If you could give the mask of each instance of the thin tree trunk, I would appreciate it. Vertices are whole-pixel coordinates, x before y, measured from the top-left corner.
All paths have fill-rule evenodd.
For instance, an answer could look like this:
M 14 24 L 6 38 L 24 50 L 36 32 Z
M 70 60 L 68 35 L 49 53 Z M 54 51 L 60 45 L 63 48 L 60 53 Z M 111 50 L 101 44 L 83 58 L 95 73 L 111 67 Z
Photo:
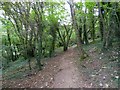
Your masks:
M 92 39 L 94 43 L 95 40 L 95 23 L 94 19 L 95 19 L 94 15 L 91 16 L 93 17 L 92 21 L 92 33 L 91 31 L 92 35 Z M 94 10 L 92 11 L 93 13 L 94 14 Z
M 9 58 L 13 61 L 15 61 L 14 58 L 12 47 L 11 42 L 10 33 L 8 29 L 7 30 L 7 35 L 9 43 L 10 49 L 11 58 Z
M 101 23 L 103 28 L 102 29 L 103 39 L 103 43 L 102 50 L 105 50 L 106 48 L 106 33 L 107 35 L 105 25 L 106 25 L 101 11 L 100 2 L 98 2 L 98 6 L 99 12 Z
M 82 29 L 83 28 L 79 27 L 79 35 L 80 37 L 79 38 L 81 42 L 81 44 L 84 44 L 84 41 L 82 39 Z
M 85 44 L 88 44 L 88 40 L 87 33 L 86 28 L 87 30 L 86 25 L 86 16 L 84 16 L 84 21 L 83 19 L 84 26 L 83 24 L 83 29 L 84 33 L 83 31 L 84 40 Z M 86 14 L 86 9 L 85 12 Z
M 99 26 L 101 37 L 101 41 L 103 41 L 103 35 L 104 37 L 103 31 L 104 33 L 103 21 L 103 16 L 101 12 L 101 9 L 99 1 L 98 3 L 99 15 Z
M 56 28 L 53 27 L 55 26 L 51 26 L 50 30 L 51 28 L 50 32 L 51 30 L 52 40 L 49 53 L 49 57 L 50 57 L 54 54 L 55 48 L 56 35 Z
M 100 24 L 99 23 L 100 27 L 100 31 L 101 37 L 101 41 L 103 41 L 103 24 L 101 20 L 101 17 L 99 22 Z
M 70 6 L 71 13 L 73 26 L 75 30 L 77 42 L 77 46 L 79 51 L 80 57 L 80 59 L 83 59 L 87 56 L 85 52 L 82 47 L 81 40 L 79 38 L 80 36 L 79 31 L 77 27 L 77 23 L 75 19 L 75 12 L 73 4 L 73 0 L 72 3 L 68 2 L 68 3 Z
M 115 12 L 117 11 L 114 10 L 110 11 L 109 16 L 108 20 L 109 18 L 108 23 L 109 23 L 108 27 L 109 25 L 108 32 L 106 42 L 106 47 L 107 49 L 111 47 L 112 45 L 113 35 L 114 37 L 114 31 L 116 31 L 117 27 L 116 29 L 117 25 L 116 27 L 117 23 L 117 20 L 115 16 Z M 116 3 L 112 3 L 112 9 L 115 9 L 116 7 Z M 109 7 L 111 7 L 110 5 Z
M 28 59 L 29 69 L 32 70 L 31 63 L 31 61 L 29 57 Z
M 64 43 L 63 48 L 64 51 L 67 51 L 68 49 L 68 45 L 67 47 L 66 43 Z

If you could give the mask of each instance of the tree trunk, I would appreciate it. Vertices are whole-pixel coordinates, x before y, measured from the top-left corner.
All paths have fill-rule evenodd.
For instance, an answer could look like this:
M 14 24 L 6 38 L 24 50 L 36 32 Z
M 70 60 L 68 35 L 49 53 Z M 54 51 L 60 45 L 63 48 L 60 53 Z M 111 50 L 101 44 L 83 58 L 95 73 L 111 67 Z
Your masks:
M 68 45 L 67 47 L 66 42 L 63 46 L 63 50 L 66 51 L 68 50 Z
M 104 32 L 103 23 L 103 19 L 102 21 L 103 16 L 101 12 L 102 12 L 99 2 L 98 3 L 99 15 L 99 26 L 101 37 L 101 41 L 103 41 L 103 30 Z
M 82 29 L 83 28 L 79 27 L 79 35 L 80 37 L 79 38 L 81 42 L 81 44 L 84 44 L 84 41 L 82 39 Z
M 91 33 L 92 35 L 91 34 L 93 42 L 95 41 L 95 21 L 94 20 L 95 18 L 93 14 L 92 18 L 93 16 L 92 23 L 92 29 Z M 93 12 L 94 14 L 94 11 Z
M 99 22 L 100 24 L 99 23 L 100 27 L 100 31 L 101 37 L 101 41 L 103 41 L 103 24 L 101 20 L 101 17 Z
M 116 28 L 117 26 L 117 20 L 115 16 L 116 11 L 114 10 L 112 10 L 109 14 L 108 18 L 109 17 L 108 23 L 109 22 L 108 28 L 109 26 L 108 31 L 106 42 L 106 47 L 107 49 L 111 47 L 112 46 L 112 42 L 114 34 L 114 32 L 118 29 Z M 116 9 L 116 3 L 112 3 L 112 6 L 108 6 L 113 8 L 111 9 Z
M 85 44 L 88 44 L 88 40 L 87 33 L 86 28 L 87 30 L 86 25 L 86 16 L 84 16 L 83 24 L 84 22 L 83 28 L 83 32 L 84 30 L 83 35 Z M 86 14 L 86 9 L 85 12 Z
M 75 17 L 75 12 L 73 4 L 73 0 L 71 3 L 69 1 L 68 3 L 70 6 L 71 13 L 73 26 L 76 34 L 77 43 L 78 51 L 79 49 L 80 59 L 82 59 L 86 58 L 87 55 L 86 54 L 82 47 L 81 40 L 79 38 L 80 36 L 79 31 L 77 27 L 77 23 Z
M 103 51 L 106 50 L 106 34 L 107 34 L 105 25 L 107 24 L 105 23 L 103 15 L 101 10 L 100 3 L 99 1 L 98 3 L 98 7 L 99 11 L 100 19 L 101 22 L 100 22 L 102 25 L 101 29 L 102 27 L 102 32 L 101 30 L 103 37 L 100 39 L 103 39 L 103 44 L 102 49 Z
M 31 63 L 31 61 L 29 57 L 28 59 L 29 69 L 32 70 Z
M 9 42 L 10 52 L 11 57 L 9 58 L 13 61 L 15 61 L 12 48 L 10 35 L 9 29 L 7 29 L 7 37 Z
M 42 52 L 42 42 L 39 37 L 37 44 L 38 42 L 38 48 L 37 57 L 36 58 L 39 70 L 43 69 L 41 67 L 41 60 L 42 54 L 41 56 Z
M 52 40 L 51 47 L 50 45 L 49 57 L 52 57 L 53 53 L 54 55 L 55 47 L 55 43 L 56 39 L 55 38 L 57 37 L 53 37 Z
M 53 27 L 55 26 L 51 26 L 50 30 L 51 28 L 50 33 L 51 31 L 52 40 L 49 53 L 49 57 L 50 57 L 54 54 L 55 48 L 56 35 L 56 28 Z

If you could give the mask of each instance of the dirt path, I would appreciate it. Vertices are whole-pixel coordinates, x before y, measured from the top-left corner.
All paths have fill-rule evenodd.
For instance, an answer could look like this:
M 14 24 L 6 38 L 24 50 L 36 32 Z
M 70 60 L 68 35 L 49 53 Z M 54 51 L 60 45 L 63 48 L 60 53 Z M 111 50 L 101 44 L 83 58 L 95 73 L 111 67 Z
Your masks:
M 49 59 L 43 70 L 32 76 L 29 76 L 22 79 L 10 80 L 5 81 L 4 86 L 5 87 L 13 87 L 11 88 L 17 87 L 22 88 L 20 87 L 24 88 L 28 87 L 37 88 L 72 88 L 87 87 L 83 80 L 82 79 L 82 75 L 83 74 L 79 73 L 78 67 L 76 63 L 77 52 L 76 52 L 77 50 L 73 47 L 69 49 L 69 50 L 58 55 Z
M 62 58 L 59 58 L 60 63 L 61 62 L 59 67 L 59 71 L 54 77 L 53 86 L 51 87 L 56 88 L 74 88 L 85 87 L 86 84 L 82 81 L 82 76 L 81 76 L 77 66 L 76 64 L 76 60 L 75 59 L 76 55 L 74 49 L 72 48 L 70 48 L 67 52 L 63 53 L 65 54 L 60 57 Z
M 83 61 L 78 62 L 79 57 L 77 52 L 77 48 L 71 47 L 68 51 L 64 52 L 61 53 L 54 57 L 50 58 L 46 61 L 46 64 L 41 71 L 37 72 L 33 72 L 33 73 L 29 75 L 29 74 L 24 76 L 20 79 L 15 79 L 7 80 L 3 81 L 3 87 L 18 88 L 29 88 L 27 87 L 34 88 L 84 88 L 96 88 L 94 87 L 100 88 L 104 87 L 105 88 L 111 87 L 113 88 L 118 87 L 116 78 L 118 78 L 117 71 L 117 65 L 115 66 L 110 67 L 112 63 L 112 65 L 115 65 L 116 63 L 117 62 L 110 62 L 108 58 L 106 58 L 105 60 L 105 56 L 101 56 L 105 54 L 100 54 L 93 48 L 92 48 L 88 51 L 89 55 L 90 56 Z M 114 77 L 114 80 L 110 79 Z M 111 52 L 110 55 L 112 55 Z M 100 58 L 104 58 L 104 59 L 102 59 Z

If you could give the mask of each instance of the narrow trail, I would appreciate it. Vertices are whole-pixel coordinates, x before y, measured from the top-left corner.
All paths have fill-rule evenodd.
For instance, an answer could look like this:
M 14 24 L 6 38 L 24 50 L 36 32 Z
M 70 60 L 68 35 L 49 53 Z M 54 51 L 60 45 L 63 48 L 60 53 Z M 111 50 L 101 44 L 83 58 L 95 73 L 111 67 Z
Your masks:
M 83 82 L 82 78 L 82 74 L 81 76 L 80 73 L 76 64 L 75 56 L 76 58 L 75 54 L 76 55 L 74 50 L 75 49 L 71 48 L 69 50 L 64 53 L 61 57 L 60 59 L 59 57 L 60 64 L 59 68 L 59 72 L 55 75 L 52 88 L 73 88 L 86 87 L 83 85 L 87 85 Z
M 107 58 L 102 60 L 101 57 L 103 57 L 101 53 L 100 55 L 94 48 L 92 48 L 88 51 L 89 55 L 89 56 L 86 60 L 78 62 L 79 56 L 77 52 L 77 48 L 73 47 L 70 47 L 68 51 L 60 53 L 54 57 L 50 58 L 47 59 L 43 68 L 43 70 L 35 72 L 30 72 L 30 74 L 26 74 L 20 79 L 16 79 L 4 80 L 3 83 L 3 87 L 16 88 L 29 88 L 27 87 L 34 88 L 96 88 L 103 88 L 101 87 L 107 88 L 109 87 L 114 88 L 118 87 L 118 85 L 114 79 L 114 81 L 110 78 L 113 78 L 113 74 L 116 78 L 118 77 L 117 70 L 118 72 L 117 62 L 110 62 Z M 115 66 L 112 66 L 110 68 L 111 63 Z M 111 52 L 108 54 L 113 55 L 114 53 L 112 54 Z
M 47 60 L 47 63 L 43 69 L 44 70 L 42 70 L 36 74 L 32 75 L 33 76 L 22 78 L 24 79 L 8 80 L 4 82 L 4 87 L 8 87 L 15 88 L 15 87 L 20 88 L 22 87 L 23 88 L 29 87 L 34 88 L 76 88 L 89 87 L 89 85 L 85 83 L 87 82 L 83 80 L 84 76 L 83 75 L 78 68 L 76 60 L 78 56 L 77 49 L 76 51 L 75 47 L 71 47 L 70 49 L 69 47 L 69 50 L 58 55 Z

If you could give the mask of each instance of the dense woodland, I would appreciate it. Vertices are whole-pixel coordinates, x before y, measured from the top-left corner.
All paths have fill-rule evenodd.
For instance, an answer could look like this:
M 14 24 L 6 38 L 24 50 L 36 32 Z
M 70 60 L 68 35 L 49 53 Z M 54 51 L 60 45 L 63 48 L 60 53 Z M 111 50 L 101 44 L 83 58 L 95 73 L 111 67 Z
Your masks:
M 79 54 L 79 59 L 80 61 L 85 59 L 85 58 L 89 57 L 89 53 L 82 47 L 87 46 L 91 45 L 89 44 L 94 44 L 99 41 L 102 44 L 100 52 L 107 52 L 112 48 L 117 47 L 118 52 L 120 48 L 120 3 L 118 2 L 73 2 L 73 0 L 69 0 L 71 1 L 63 2 L 47 2 L 49 1 L 43 2 L 0 2 L 0 10 L 2 11 L 2 15 L 0 16 L 0 20 L 2 23 L 0 32 L 2 36 L 2 51 L 1 49 L 2 57 L 2 65 L 1 67 L 3 71 L 4 71 L 10 68 L 16 62 L 27 62 L 28 68 L 31 72 L 33 69 L 33 64 L 30 62 L 35 62 L 35 67 L 36 69 L 41 71 L 43 66 L 44 66 L 43 62 L 45 58 L 50 58 L 55 57 L 57 49 L 63 50 L 60 52 L 66 52 L 71 46 L 76 45 L 77 45 L 77 50 Z M 68 6 L 66 9 L 66 5 Z

